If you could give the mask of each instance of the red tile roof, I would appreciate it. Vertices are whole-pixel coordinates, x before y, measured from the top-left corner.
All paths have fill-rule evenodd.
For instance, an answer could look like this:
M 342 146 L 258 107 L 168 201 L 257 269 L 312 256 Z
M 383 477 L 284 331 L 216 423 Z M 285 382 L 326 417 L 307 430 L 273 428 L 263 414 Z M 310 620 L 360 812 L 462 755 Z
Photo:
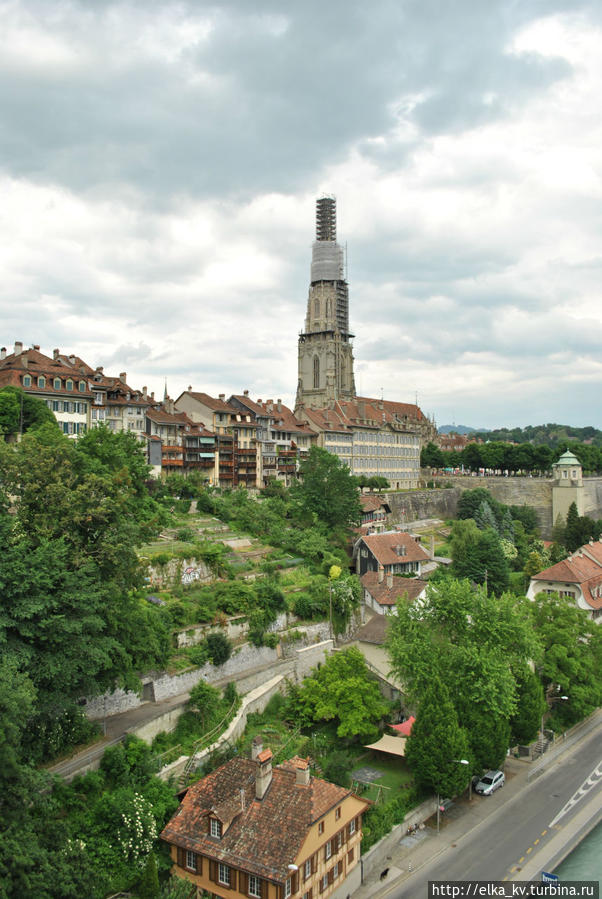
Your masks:
M 588 605 L 595 610 L 602 608 L 602 541 L 593 541 L 582 546 L 566 559 L 534 575 L 532 580 L 539 581 L 546 581 L 551 583 L 578 584 Z
M 407 533 L 403 532 L 388 532 L 381 534 L 367 535 L 360 538 L 380 564 L 384 566 L 407 562 L 428 561 L 430 557 L 420 544 Z M 405 550 L 405 556 L 397 553 L 397 546 Z
M 386 606 L 395 606 L 397 602 L 405 597 L 408 601 L 412 601 L 419 597 L 426 588 L 428 582 L 417 578 L 403 578 L 392 576 L 392 586 L 388 587 L 388 579 L 387 574 L 379 584 L 377 572 L 366 572 L 361 578 L 362 585 L 379 605 Z
M 351 795 L 350 791 L 311 776 L 308 784 L 298 784 L 294 765 L 289 762 L 274 768 L 271 782 L 262 800 L 255 799 L 255 779 L 258 766 L 256 761 L 239 757 L 231 760 L 189 788 L 178 810 L 162 832 L 161 838 L 168 842 L 245 870 L 258 876 L 282 882 L 290 875 L 289 866 L 299 854 L 310 827 L 325 814 Z M 218 812 L 232 822 L 219 841 L 209 836 L 208 820 L 210 813 L 217 816 Z

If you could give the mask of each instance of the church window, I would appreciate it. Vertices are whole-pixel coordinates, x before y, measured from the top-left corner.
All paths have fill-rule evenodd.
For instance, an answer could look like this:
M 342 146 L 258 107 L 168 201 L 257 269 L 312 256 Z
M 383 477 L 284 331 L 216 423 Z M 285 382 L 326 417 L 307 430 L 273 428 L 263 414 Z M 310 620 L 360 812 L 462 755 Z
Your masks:
M 319 317 L 320 313 L 320 303 L 319 298 L 316 298 L 314 302 L 314 313 L 315 317 Z
M 318 356 L 314 356 L 313 365 L 313 384 L 314 388 L 319 388 L 320 384 L 320 364 Z

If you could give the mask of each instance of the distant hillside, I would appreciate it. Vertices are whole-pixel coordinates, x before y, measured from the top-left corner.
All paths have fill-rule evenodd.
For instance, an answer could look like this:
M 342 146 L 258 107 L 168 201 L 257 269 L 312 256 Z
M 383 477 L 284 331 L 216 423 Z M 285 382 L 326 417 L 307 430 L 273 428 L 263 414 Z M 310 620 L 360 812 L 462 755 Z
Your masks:
M 577 427 L 552 423 L 535 426 L 528 426 L 524 428 L 503 428 L 486 431 L 474 431 L 475 435 L 485 440 L 518 443 L 530 443 L 536 445 L 544 445 L 554 448 L 560 444 L 572 441 L 598 446 L 602 446 L 602 431 L 592 426 Z
M 474 433 L 475 431 L 479 430 L 479 433 L 486 433 L 486 431 L 482 429 L 476 429 L 471 427 L 460 425 L 444 425 L 438 428 L 438 432 L 441 434 L 448 434 L 452 432 L 462 435 Z

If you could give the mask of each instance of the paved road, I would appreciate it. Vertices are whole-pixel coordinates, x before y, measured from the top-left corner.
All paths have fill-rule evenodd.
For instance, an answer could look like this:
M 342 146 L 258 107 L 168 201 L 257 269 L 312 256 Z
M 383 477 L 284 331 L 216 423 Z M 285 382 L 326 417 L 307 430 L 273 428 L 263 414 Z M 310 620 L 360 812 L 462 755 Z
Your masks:
M 393 852 L 383 866 L 389 865 L 390 873 L 382 883 L 367 884 L 356 893 L 357 897 L 375 896 L 391 899 L 427 897 L 428 880 L 517 880 L 539 878 L 541 869 L 560 854 L 593 818 L 602 818 L 602 750 L 600 743 L 602 724 L 595 729 L 553 763 L 545 773 L 531 783 L 527 783 L 526 766 L 513 761 L 508 764 L 506 786 L 491 797 L 474 797 L 471 803 L 463 802 L 448 813 L 439 836 L 430 828 L 418 836 L 414 852 L 407 851 L 412 838 L 405 838 L 397 853 Z M 404 882 L 389 883 L 394 877 L 405 877 Z

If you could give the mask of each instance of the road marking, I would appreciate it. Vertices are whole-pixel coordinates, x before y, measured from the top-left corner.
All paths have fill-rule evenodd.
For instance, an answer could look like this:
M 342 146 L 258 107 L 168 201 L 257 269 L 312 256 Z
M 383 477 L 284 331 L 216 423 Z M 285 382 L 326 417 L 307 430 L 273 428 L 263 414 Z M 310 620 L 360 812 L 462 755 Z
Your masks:
M 539 838 L 538 838 L 534 841 L 534 845 L 536 845 L 540 842 Z
M 532 846 L 531 848 L 530 846 L 527 850 L 527 854 L 530 854 L 533 850 Z
M 513 865 L 511 869 L 511 873 L 514 874 L 518 869 L 518 865 Z
M 594 770 L 582 784 L 560 811 L 549 825 L 549 827 L 553 827 L 573 808 L 583 799 L 587 797 L 588 793 L 602 782 L 602 762 L 600 762 Z
M 525 857 L 524 856 L 519 859 L 519 864 L 521 864 L 525 861 Z
M 547 833 L 547 829 L 544 829 L 541 834 L 541 836 L 545 836 Z

